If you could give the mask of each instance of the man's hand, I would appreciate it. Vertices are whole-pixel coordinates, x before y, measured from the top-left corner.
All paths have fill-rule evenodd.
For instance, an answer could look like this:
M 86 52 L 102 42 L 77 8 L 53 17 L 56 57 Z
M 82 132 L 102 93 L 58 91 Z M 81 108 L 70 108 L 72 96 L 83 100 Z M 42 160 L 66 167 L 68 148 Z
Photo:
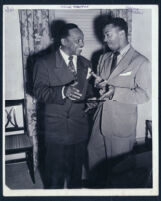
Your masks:
M 79 90 L 80 89 L 75 88 L 74 85 L 69 85 L 71 86 L 66 86 L 64 90 L 64 95 L 71 100 L 79 100 L 80 99 L 82 95 Z
M 108 85 L 106 80 L 100 81 L 102 82 L 97 82 L 97 79 L 96 81 L 96 87 L 101 89 L 107 87 L 105 86 L 109 86 Z
M 100 89 L 99 92 L 100 96 L 101 96 L 106 93 L 104 92 L 107 92 L 106 87 L 104 87 Z
M 109 90 L 100 97 L 99 99 L 102 100 L 106 98 L 112 99 L 112 98 L 114 94 L 115 87 L 113 86 L 109 86 Z
M 90 102 L 92 103 L 87 103 L 87 107 L 90 109 L 96 108 L 95 107 L 99 104 L 96 102 Z M 95 97 L 91 98 L 87 100 L 97 100 L 97 98 Z

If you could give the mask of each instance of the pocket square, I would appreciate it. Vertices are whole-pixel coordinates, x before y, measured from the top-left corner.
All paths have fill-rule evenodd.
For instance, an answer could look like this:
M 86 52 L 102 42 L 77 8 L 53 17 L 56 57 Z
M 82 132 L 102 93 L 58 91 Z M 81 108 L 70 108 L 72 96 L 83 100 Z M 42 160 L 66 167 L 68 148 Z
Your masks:
M 92 72 L 91 68 L 88 67 L 88 71 L 87 74 L 86 79 L 89 79 L 91 75 L 91 70 Z
M 132 72 L 131 71 L 129 72 L 123 73 L 118 76 L 127 76 L 131 75 Z

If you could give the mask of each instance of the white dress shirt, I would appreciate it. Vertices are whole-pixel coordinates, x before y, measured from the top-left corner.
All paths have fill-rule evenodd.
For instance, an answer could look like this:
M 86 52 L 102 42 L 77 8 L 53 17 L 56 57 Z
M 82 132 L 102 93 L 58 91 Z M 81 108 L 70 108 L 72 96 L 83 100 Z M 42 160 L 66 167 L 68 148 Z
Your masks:
M 128 43 L 124 48 L 119 51 L 120 54 L 117 56 L 117 64 L 118 64 L 128 51 L 130 49 L 131 45 Z M 112 54 L 111 57 L 112 60 L 114 54 Z
M 69 55 L 67 55 L 60 47 L 60 52 L 67 66 L 69 65 Z M 77 71 L 77 56 L 76 55 L 72 55 L 73 57 L 73 62 L 75 69 L 76 73 Z
M 117 64 L 118 64 L 128 51 L 130 49 L 131 45 L 129 44 L 127 44 L 124 48 L 119 51 L 120 54 L 118 55 L 117 60 Z

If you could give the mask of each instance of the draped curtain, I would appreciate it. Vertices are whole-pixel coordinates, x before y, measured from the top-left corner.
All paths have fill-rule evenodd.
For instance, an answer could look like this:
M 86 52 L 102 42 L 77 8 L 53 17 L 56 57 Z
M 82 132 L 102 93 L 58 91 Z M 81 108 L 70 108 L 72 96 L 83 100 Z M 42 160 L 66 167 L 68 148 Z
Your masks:
M 48 10 L 42 9 L 44 10 L 19 10 L 20 28 L 21 32 L 22 50 L 22 56 L 24 72 L 24 83 L 28 82 L 27 81 L 27 61 L 30 56 L 37 53 L 41 50 L 46 48 L 51 42 L 51 38 L 49 30 L 50 22 L 55 18 L 53 17 L 51 12 L 49 16 L 49 10 Z M 29 134 L 32 138 L 34 147 L 34 164 L 36 169 L 37 163 L 37 155 L 38 151 L 37 142 L 37 132 L 36 125 L 37 121 L 36 112 L 36 101 L 32 95 L 25 90 L 25 95 L 27 110 L 28 128 Z
M 26 83 L 27 77 L 27 63 L 28 57 L 48 47 L 52 42 L 52 40 L 50 32 L 50 26 L 52 21 L 56 19 L 55 12 L 54 10 L 36 9 L 37 10 L 30 9 L 20 10 L 19 11 L 20 28 L 21 32 L 22 50 L 22 54 L 24 73 L 24 83 Z M 37 124 L 36 109 L 36 101 L 33 96 L 31 92 L 30 94 L 26 89 L 25 92 L 25 97 L 27 105 L 28 128 L 29 134 L 33 139 L 34 151 L 34 160 L 35 168 L 36 168 L 38 163 L 37 158 L 38 149 L 37 146 L 37 132 L 36 128 Z M 129 34 L 128 37 L 130 42 L 131 40 L 131 31 L 132 19 L 132 15 L 130 10 L 122 9 L 107 10 L 103 9 L 104 10 L 100 10 L 100 14 L 106 14 L 110 13 L 111 15 L 124 18 L 127 21 L 129 29 Z M 68 12 L 66 9 L 64 12 Z M 66 21 L 69 19 L 65 19 Z M 88 12 L 90 12 L 89 9 Z

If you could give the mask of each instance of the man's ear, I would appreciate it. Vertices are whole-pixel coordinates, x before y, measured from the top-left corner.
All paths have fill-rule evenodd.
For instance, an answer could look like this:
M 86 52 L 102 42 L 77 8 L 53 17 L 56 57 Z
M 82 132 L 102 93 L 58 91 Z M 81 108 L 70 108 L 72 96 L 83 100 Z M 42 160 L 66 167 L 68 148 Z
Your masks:
M 123 37 L 125 36 L 125 31 L 124 30 L 120 30 L 120 36 Z
M 64 47 L 66 45 L 66 41 L 63 37 L 61 40 L 61 43 Z

